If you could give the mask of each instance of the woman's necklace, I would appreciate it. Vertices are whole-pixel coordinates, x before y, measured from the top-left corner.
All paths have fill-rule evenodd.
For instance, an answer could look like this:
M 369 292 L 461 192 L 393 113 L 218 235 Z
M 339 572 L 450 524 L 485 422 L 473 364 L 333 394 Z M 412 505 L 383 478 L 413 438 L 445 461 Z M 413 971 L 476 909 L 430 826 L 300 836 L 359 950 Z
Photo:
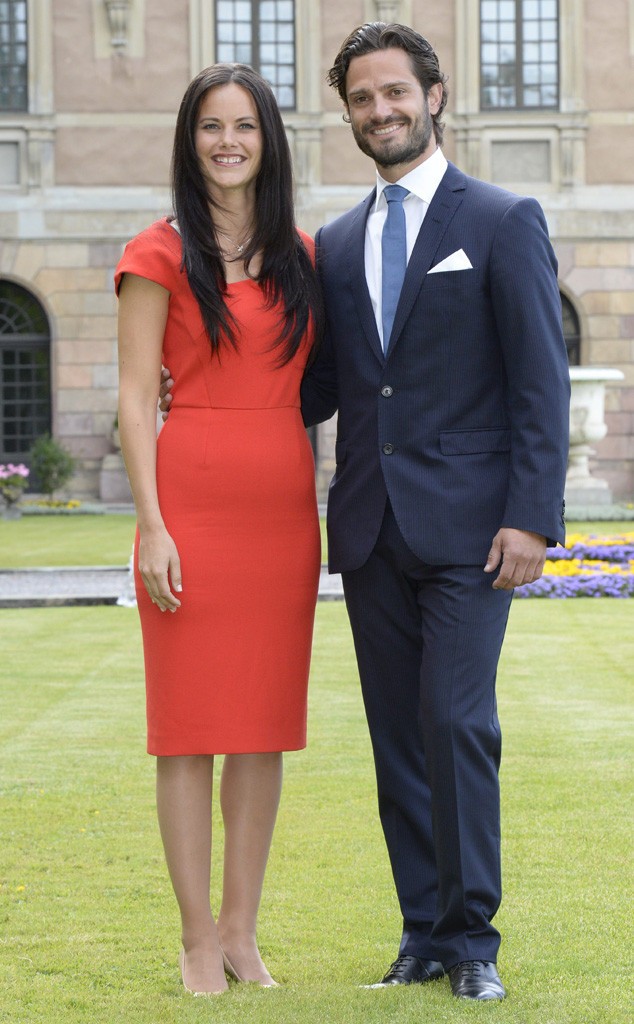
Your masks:
M 234 248 L 233 251 L 228 253 L 223 251 L 223 255 L 227 258 L 232 259 L 242 256 L 245 248 L 251 240 L 251 236 L 247 238 L 241 243 L 239 243 L 233 239 L 224 232 L 216 227 L 216 232 L 229 241 Z

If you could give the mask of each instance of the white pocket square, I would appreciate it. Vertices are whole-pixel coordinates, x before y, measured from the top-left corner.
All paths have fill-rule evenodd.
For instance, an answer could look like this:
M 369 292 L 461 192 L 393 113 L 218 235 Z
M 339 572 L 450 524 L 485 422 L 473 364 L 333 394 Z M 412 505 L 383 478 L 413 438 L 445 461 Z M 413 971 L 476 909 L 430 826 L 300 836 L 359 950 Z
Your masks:
M 472 269 L 472 265 L 464 250 L 460 249 L 451 254 L 429 270 L 428 274 L 439 272 L 445 272 Z

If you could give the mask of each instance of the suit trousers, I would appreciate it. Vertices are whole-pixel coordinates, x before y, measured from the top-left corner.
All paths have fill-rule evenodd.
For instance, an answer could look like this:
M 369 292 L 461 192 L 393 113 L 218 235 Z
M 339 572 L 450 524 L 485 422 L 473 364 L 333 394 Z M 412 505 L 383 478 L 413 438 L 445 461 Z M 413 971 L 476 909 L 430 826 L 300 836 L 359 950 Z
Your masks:
M 344 591 L 354 640 L 377 777 L 379 811 L 403 919 L 400 952 L 441 961 L 446 969 L 461 961 L 479 959 L 495 962 L 501 937 L 491 922 L 501 900 L 499 767 L 502 744 L 495 695 L 496 671 L 513 593 L 492 589 L 493 575 L 483 573 L 483 565 L 432 565 L 421 562 L 406 545 L 388 501 L 378 540 L 365 565 L 343 574 Z

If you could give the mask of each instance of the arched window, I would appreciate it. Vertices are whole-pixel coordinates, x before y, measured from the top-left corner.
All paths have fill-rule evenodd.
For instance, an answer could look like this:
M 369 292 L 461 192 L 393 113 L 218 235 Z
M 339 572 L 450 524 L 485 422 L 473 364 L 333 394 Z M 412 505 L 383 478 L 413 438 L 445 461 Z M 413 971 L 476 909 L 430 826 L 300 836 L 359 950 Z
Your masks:
M 581 340 L 579 319 L 573 305 L 568 298 L 561 294 L 563 331 L 568 354 L 569 364 L 573 366 L 580 364 L 580 344 Z
M 0 460 L 16 462 L 26 459 L 34 439 L 51 430 L 50 337 L 49 326 L 45 311 L 35 297 L 25 289 L 10 281 L 0 280 Z

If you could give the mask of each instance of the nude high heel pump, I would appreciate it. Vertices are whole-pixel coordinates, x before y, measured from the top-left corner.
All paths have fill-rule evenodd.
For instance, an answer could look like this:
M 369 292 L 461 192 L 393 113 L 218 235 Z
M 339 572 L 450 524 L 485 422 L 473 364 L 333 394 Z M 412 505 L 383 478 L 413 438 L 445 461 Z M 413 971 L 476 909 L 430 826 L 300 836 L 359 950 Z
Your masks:
M 223 949 L 221 949 L 226 973 L 237 982 L 244 982 L 245 980 L 239 974 L 226 955 Z M 259 982 L 261 987 L 279 987 L 277 982 L 272 979 L 271 982 L 267 983 Z
M 179 963 L 182 983 L 185 991 L 189 994 L 195 997 L 210 997 L 223 995 L 227 990 L 225 989 L 216 991 L 208 992 L 195 991 L 189 988 L 185 980 L 184 971 L 184 961 L 185 953 L 183 948 L 182 948 L 179 955 Z

